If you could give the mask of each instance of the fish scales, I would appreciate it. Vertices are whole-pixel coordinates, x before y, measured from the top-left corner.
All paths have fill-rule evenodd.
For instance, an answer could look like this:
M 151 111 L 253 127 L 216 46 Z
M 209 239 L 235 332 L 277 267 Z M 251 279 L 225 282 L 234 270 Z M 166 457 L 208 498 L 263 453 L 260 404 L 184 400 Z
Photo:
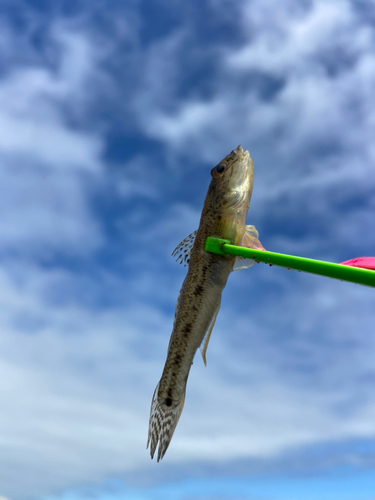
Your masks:
M 229 261 L 217 255 L 209 254 L 203 250 L 207 231 L 204 231 L 201 238 L 198 232 L 190 260 L 190 267 L 181 289 L 177 313 L 169 346 L 167 358 L 159 386 L 159 394 L 161 398 L 168 393 L 169 398 L 171 393 L 178 399 L 185 392 L 184 384 L 188 376 L 194 355 L 201 344 L 216 308 L 222 292 L 233 266 L 233 258 Z M 177 385 L 171 385 L 176 379 Z
M 222 256 L 209 253 L 203 250 L 207 236 L 216 236 L 228 240 L 237 245 L 241 243 L 254 248 L 263 248 L 259 241 L 257 232 L 253 226 L 246 226 L 245 222 L 253 187 L 253 163 L 248 152 L 240 146 L 211 171 L 212 179 L 205 200 L 198 230 L 194 239 L 192 234 L 178 246 L 181 251 L 180 260 L 189 261 L 189 268 L 178 298 L 172 332 L 168 348 L 167 357 L 161 378 L 155 390 L 151 407 L 148 442 L 147 446 L 151 443 L 151 458 L 158 444 L 158 461 L 163 457 L 168 447 L 183 407 L 187 380 L 194 356 L 200 345 L 204 342 L 203 360 L 210 335 L 220 304 L 221 296 L 229 275 L 234 268 L 235 258 L 231 256 Z M 253 262 L 240 265 L 249 268 Z M 191 248 L 189 257 L 187 255 L 189 244 Z

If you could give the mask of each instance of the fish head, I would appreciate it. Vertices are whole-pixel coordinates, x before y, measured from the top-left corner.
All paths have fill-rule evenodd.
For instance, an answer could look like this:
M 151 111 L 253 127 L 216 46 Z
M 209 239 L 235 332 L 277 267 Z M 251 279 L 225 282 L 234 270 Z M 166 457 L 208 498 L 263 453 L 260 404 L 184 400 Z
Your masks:
M 240 218 L 245 220 L 251 197 L 253 188 L 253 176 L 254 164 L 247 150 L 243 151 L 241 144 L 228 155 L 216 166 L 211 171 L 212 178 L 209 190 L 211 192 L 212 208 L 215 215 L 219 216 Z

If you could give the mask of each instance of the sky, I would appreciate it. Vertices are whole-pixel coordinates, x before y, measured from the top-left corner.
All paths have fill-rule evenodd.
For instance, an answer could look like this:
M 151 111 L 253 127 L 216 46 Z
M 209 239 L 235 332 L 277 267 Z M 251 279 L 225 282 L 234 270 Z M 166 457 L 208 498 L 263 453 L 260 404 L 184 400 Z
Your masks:
M 151 397 L 164 365 L 177 296 L 187 270 L 170 257 L 175 246 L 197 228 L 212 168 L 239 144 L 250 151 L 255 163 L 254 189 L 247 223 L 255 225 L 267 250 L 336 262 L 375 254 L 375 5 L 369 0 L 41 0 L 0 0 L 0 498 L 8 500 L 115 500 L 375 500 L 375 294 L 371 288 L 260 264 L 230 275 L 207 353 L 207 368 L 197 353 L 189 378 L 184 411 L 163 462 L 151 461 L 146 444 Z

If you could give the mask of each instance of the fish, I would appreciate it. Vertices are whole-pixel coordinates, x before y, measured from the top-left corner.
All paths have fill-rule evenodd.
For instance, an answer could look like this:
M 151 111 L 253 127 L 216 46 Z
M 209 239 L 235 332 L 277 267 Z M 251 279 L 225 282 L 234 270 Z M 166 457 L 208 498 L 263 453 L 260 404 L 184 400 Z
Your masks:
M 249 152 L 240 145 L 211 170 L 211 180 L 205 200 L 198 229 L 191 234 L 178 245 L 172 254 L 178 262 L 188 266 L 187 274 L 181 288 L 177 301 L 172 331 L 167 353 L 167 357 L 161 378 L 154 392 L 151 405 L 147 445 L 152 459 L 158 446 L 157 461 L 163 459 L 171 440 L 183 409 L 187 382 L 193 359 L 200 346 L 205 366 L 207 348 L 220 306 L 222 293 L 230 273 L 234 270 L 251 267 L 255 262 L 249 259 L 237 258 L 228 255 L 222 256 L 204 251 L 206 238 L 210 236 L 229 240 L 232 244 L 264 250 L 255 227 L 245 223 L 253 189 L 254 164 Z

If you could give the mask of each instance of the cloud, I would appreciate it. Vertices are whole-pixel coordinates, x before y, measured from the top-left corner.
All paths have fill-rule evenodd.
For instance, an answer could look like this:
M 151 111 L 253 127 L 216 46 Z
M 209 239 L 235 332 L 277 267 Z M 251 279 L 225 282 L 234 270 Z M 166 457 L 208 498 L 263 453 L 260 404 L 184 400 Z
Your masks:
M 164 332 L 166 319 L 157 311 L 149 307 L 146 314 L 145 306 L 134 304 L 131 308 L 96 311 L 75 304 L 55 305 L 47 302 L 42 296 L 53 276 L 36 268 L 27 270 L 27 284 L 17 285 L 2 271 L 0 286 L 1 305 L 0 316 L 2 334 L 0 340 L 2 356 L 1 369 L 2 401 L 5 409 L 0 418 L 1 434 L 6 437 L 3 443 L 0 460 L 4 465 L 0 472 L 1 490 L 12 498 L 43 495 L 54 489 L 92 479 L 94 474 L 100 479 L 106 475 L 140 466 L 146 460 L 145 445 L 149 401 L 145 394 L 151 393 L 150 379 L 156 364 L 156 355 L 161 349 L 155 342 L 160 331 Z M 142 339 L 155 348 L 152 357 L 142 347 Z
M 328 2 L 316 1 L 310 4 L 291 1 L 287 1 L 277 11 L 277 17 L 271 14 L 277 5 L 274 0 L 270 0 L 256 6 L 247 3 L 243 3 L 242 30 L 249 40 L 249 44 L 229 56 L 232 65 L 243 69 L 253 68 L 281 76 L 285 76 L 291 73 L 311 73 L 323 68 L 329 62 L 345 67 L 342 57 L 346 52 L 354 57 L 359 55 L 371 42 L 371 33 L 369 27 L 361 22 L 350 2 L 346 1 L 342 2 L 339 9 L 335 2 Z M 334 54 L 341 56 L 337 61 L 330 60 Z
M 36 253 L 40 255 L 59 250 L 70 253 L 84 253 L 98 247 L 102 241 L 101 232 L 97 222 L 93 220 L 88 203 L 89 186 L 100 181 L 103 171 L 101 160 L 103 140 L 96 132 L 77 129 L 69 124 L 62 110 L 62 105 L 72 99 L 82 101 L 83 88 L 94 70 L 95 60 L 90 55 L 89 45 L 84 35 L 74 35 L 59 28 L 51 33 L 52 42 L 59 46 L 61 54 L 54 70 L 34 61 L 29 65 L 9 67 L 5 76 L 0 82 L 0 106 L 2 110 L 0 121 L 1 134 L 0 143 L 1 215 L 0 232 L 3 252 L 11 250 L 23 253 Z M 9 52 L 15 49 L 8 45 Z
M 360 18 L 347 1 L 339 5 L 334 2 L 315 2 L 308 8 L 291 1 L 277 9 L 277 16 L 269 14 L 275 11 L 275 2 L 266 2 L 259 5 L 244 3 L 241 19 L 243 35 L 247 41 L 239 48 L 223 48 L 212 75 L 206 77 L 216 82 L 209 98 L 197 98 L 190 95 L 175 103 L 172 109 L 165 106 L 157 91 L 150 94 L 155 100 L 137 108 L 147 134 L 166 143 L 180 153 L 212 163 L 217 161 L 229 149 L 241 143 L 250 149 L 258 165 L 265 169 L 268 182 L 279 182 L 282 177 L 291 177 L 306 168 L 306 159 L 319 177 L 319 154 L 327 147 L 342 165 L 344 155 L 356 153 L 356 157 L 362 160 L 363 166 L 369 172 L 368 163 L 372 157 L 372 146 L 365 138 L 373 135 L 371 90 L 373 78 L 373 43 L 370 26 Z M 158 58 L 171 64 L 176 50 L 172 36 L 159 46 Z M 166 74 L 156 65 L 149 65 L 146 60 L 147 82 L 159 81 Z M 169 82 L 168 92 L 174 96 L 179 87 L 176 80 L 172 91 L 173 77 Z M 175 47 L 171 58 L 169 46 Z M 144 94 L 140 92 L 139 96 L 142 103 Z M 264 95 L 265 88 L 269 88 L 268 95 Z

